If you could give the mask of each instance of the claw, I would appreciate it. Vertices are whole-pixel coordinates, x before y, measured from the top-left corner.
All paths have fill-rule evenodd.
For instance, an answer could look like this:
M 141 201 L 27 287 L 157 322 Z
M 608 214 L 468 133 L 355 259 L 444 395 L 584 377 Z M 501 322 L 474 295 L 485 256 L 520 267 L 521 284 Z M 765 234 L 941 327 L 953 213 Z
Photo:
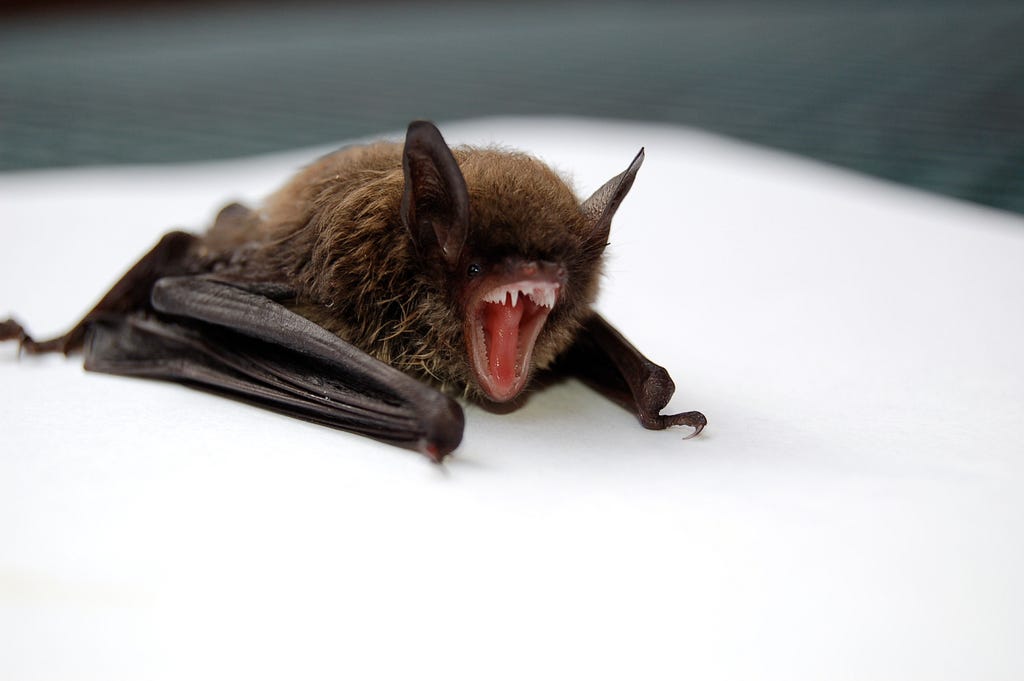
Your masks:
M 676 426 L 688 426 L 695 430 L 682 439 L 689 439 L 698 435 L 707 424 L 707 419 L 701 412 L 695 411 L 691 411 L 678 414 L 668 415 L 654 414 L 647 418 L 641 417 L 641 422 L 646 428 L 654 430 L 661 430 Z
M 27 346 L 31 347 L 34 342 L 32 338 L 28 335 L 23 326 L 14 319 L 8 319 L 0 323 L 0 342 L 10 340 L 15 340 L 18 342 L 17 356 L 20 359 Z
M 28 336 L 22 325 L 13 319 L 8 319 L 0 323 L 0 341 L 13 340 L 24 341 Z
M 668 426 L 675 426 L 680 425 L 692 427 L 694 431 L 682 439 L 690 439 L 700 434 L 703 429 L 707 424 L 707 418 L 700 412 L 696 411 L 692 411 L 666 417 Z
M 443 459 L 443 455 L 435 444 L 431 443 L 426 443 L 422 445 L 421 451 L 436 464 L 440 464 Z

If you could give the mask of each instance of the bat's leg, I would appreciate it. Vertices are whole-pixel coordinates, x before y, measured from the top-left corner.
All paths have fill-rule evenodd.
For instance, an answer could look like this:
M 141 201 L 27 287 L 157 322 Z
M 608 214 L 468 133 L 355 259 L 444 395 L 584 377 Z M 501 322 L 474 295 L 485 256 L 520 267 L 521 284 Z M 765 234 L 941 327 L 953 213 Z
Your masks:
M 599 391 L 636 414 L 644 427 L 650 429 L 663 429 L 673 426 L 688 426 L 694 429 L 691 437 L 701 432 L 707 422 L 703 413 L 693 411 L 665 416 L 660 413 L 672 397 L 676 386 L 664 368 L 650 361 L 601 316 L 595 313 L 581 331 L 575 344 L 559 361 L 556 369 L 577 376 Z
M 82 347 L 88 325 L 94 320 L 102 316 L 123 314 L 148 307 L 149 289 L 161 277 L 184 274 L 189 270 L 189 257 L 197 240 L 196 236 L 185 232 L 177 231 L 167 234 L 121 278 L 83 319 L 64 335 L 43 341 L 34 340 L 15 319 L 0 322 L 0 340 L 19 340 L 23 351 L 29 354 L 38 354 L 52 352 L 70 353 Z
M 160 280 L 153 288 L 152 303 L 159 316 L 136 315 L 96 321 L 86 347 L 86 368 L 96 371 L 176 380 L 223 393 L 285 413 L 421 451 L 437 462 L 457 447 L 462 437 L 464 418 L 460 405 L 432 388 L 375 359 L 317 325 L 264 296 L 241 287 L 260 289 L 260 285 L 230 284 L 207 277 L 174 277 Z

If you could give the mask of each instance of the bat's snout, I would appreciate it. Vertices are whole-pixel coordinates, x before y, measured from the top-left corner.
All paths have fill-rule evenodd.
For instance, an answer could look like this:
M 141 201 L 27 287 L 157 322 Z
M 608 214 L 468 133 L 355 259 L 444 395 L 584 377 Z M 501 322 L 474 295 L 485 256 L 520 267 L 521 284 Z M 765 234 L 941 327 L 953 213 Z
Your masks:
M 470 362 L 479 388 L 491 401 L 504 402 L 512 400 L 523 390 L 530 376 L 533 348 L 549 314 L 560 298 L 565 279 L 564 269 L 555 263 L 522 260 L 506 262 L 501 268 L 484 276 L 475 286 L 467 304 L 466 325 L 466 339 Z

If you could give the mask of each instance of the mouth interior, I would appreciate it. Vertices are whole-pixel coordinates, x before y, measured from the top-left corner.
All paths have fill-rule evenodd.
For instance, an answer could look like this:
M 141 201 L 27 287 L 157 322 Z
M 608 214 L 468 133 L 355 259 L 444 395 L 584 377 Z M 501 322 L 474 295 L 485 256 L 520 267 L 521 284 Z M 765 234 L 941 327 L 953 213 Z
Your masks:
M 524 280 L 493 287 L 481 296 L 474 315 L 475 327 L 470 336 L 472 362 L 479 384 L 491 400 L 502 402 L 514 398 L 524 387 L 529 374 L 531 356 L 535 341 L 550 311 L 557 299 L 559 286 L 554 282 L 535 280 Z

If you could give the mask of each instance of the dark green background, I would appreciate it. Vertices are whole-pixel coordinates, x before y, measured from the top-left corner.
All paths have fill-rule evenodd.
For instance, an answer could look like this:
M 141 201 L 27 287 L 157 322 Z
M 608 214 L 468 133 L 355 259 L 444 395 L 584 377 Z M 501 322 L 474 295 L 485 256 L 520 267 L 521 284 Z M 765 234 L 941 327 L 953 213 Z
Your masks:
M 105 163 L 178 161 L 244 155 L 400 129 L 412 118 L 448 119 L 497 114 L 566 114 L 681 123 L 794 152 L 922 188 L 1024 213 L 1024 3 L 1018 2 L 822 3 L 707 2 L 703 3 L 388 3 L 378 4 L 246 3 L 0 6 L 0 170 Z

